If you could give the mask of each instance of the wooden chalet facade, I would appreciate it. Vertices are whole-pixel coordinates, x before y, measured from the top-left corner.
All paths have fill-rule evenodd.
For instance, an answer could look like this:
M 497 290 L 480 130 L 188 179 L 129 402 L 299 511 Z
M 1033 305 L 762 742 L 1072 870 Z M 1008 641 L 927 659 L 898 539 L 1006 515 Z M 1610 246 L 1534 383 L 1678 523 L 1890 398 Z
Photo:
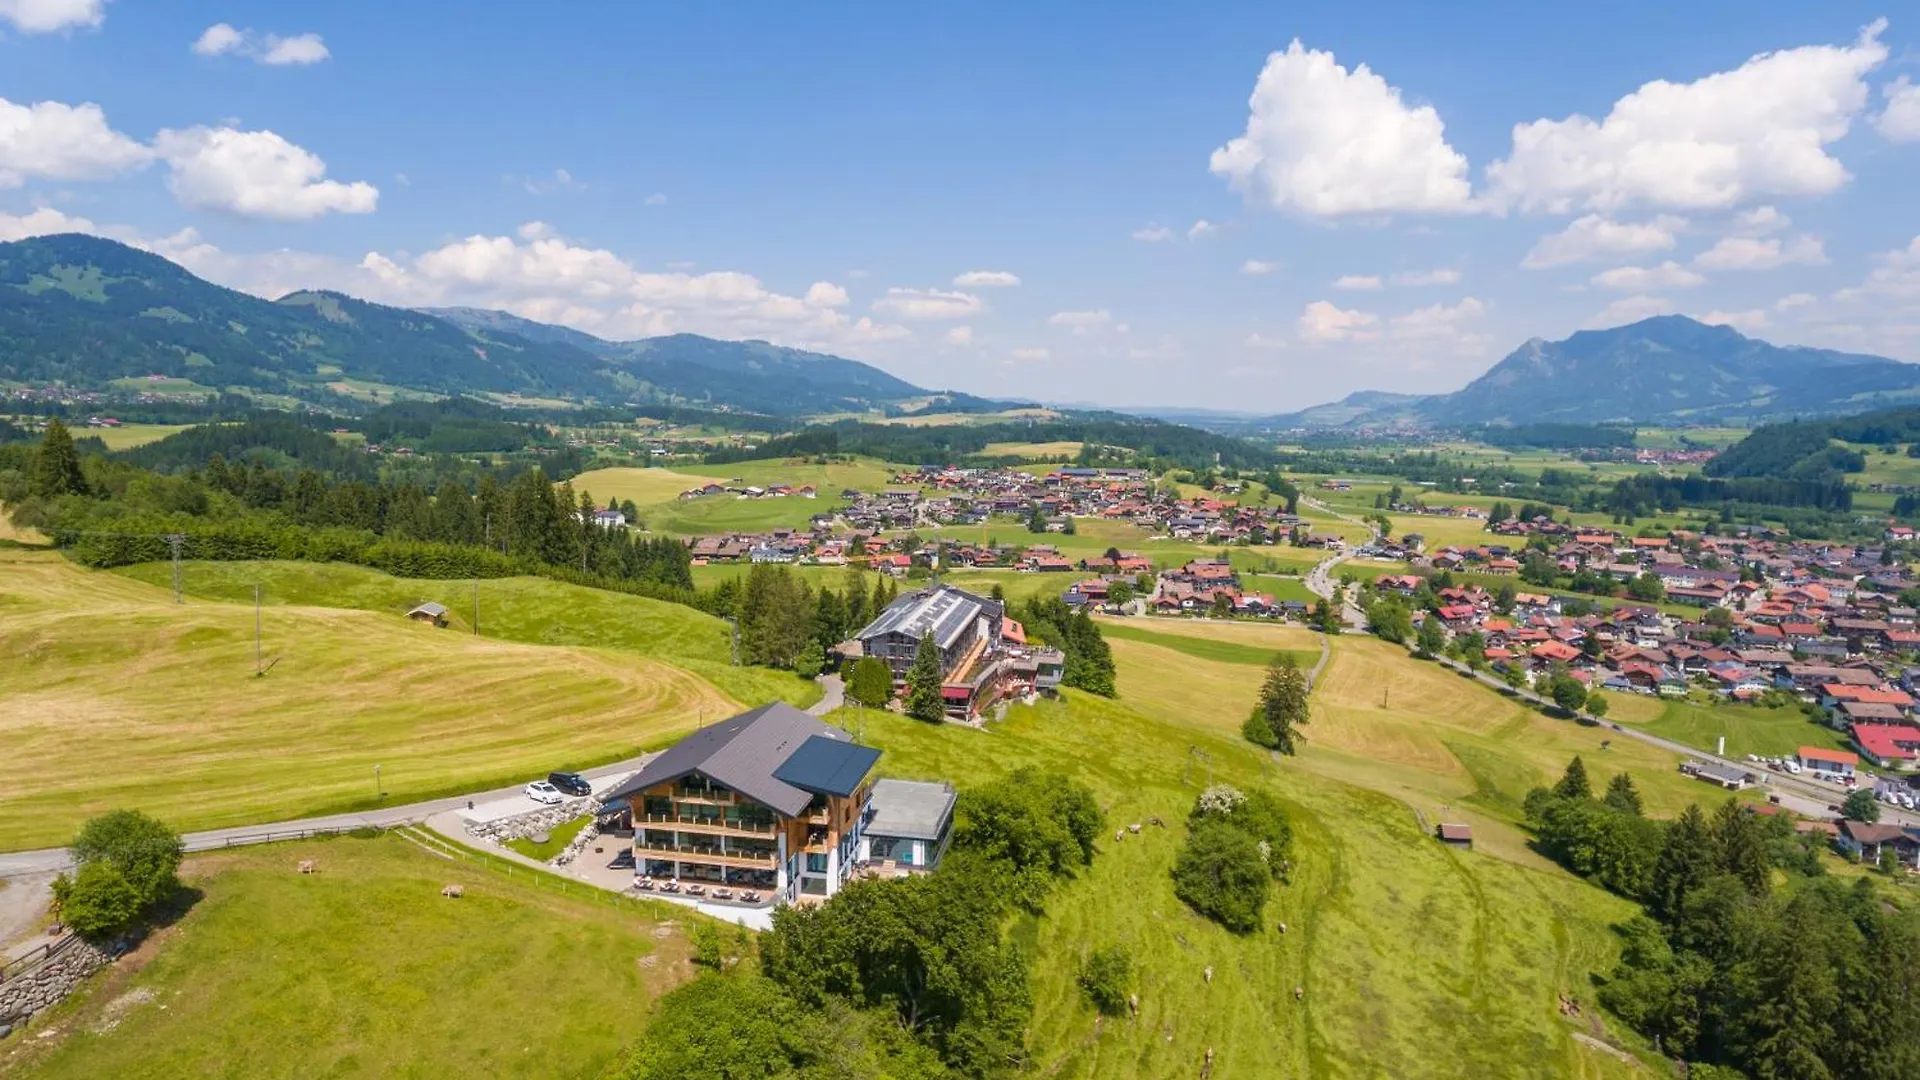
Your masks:
M 636 876 L 764 891 L 785 902 L 832 896 L 845 883 L 859 855 L 871 788 L 868 775 L 880 751 L 853 743 L 846 733 L 778 701 L 699 730 L 668 749 L 605 798 L 607 806 L 624 803 L 631 813 Z

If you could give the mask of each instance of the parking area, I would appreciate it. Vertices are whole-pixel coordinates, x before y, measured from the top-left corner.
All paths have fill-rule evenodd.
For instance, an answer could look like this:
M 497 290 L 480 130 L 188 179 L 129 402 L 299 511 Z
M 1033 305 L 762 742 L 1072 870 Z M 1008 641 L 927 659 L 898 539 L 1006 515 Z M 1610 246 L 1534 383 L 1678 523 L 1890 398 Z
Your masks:
M 472 824 L 486 824 L 547 808 L 522 792 L 484 802 L 474 803 L 456 812 L 463 821 Z M 597 805 L 597 801 L 632 775 L 631 770 L 612 774 L 588 778 L 593 794 L 590 804 Z

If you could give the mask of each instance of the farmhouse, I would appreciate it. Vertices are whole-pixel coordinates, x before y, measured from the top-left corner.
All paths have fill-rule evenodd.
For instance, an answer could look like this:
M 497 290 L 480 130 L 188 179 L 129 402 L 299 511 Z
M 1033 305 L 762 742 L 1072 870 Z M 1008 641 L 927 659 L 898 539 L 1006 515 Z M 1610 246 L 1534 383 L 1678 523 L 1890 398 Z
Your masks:
M 1920 866 L 1920 839 L 1896 825 L 1842 820 L 1839 824 L 1835 842 L 1846 852 L 1866 862 L 1878 862 L 1883 849 L 1893 849 L 1901 864 L 1909 868 Z
M 873 789 L 866 779 L 880 751 L 853 743 L 846 733 L 778 701 L 712 725 L 682 739 L 605 797 L 605 810 L 624 802 L 632 815 L 635 872 L 638 877 L 759 890 L 789 902 L 831 896 L 845 883 L 862 849 Z

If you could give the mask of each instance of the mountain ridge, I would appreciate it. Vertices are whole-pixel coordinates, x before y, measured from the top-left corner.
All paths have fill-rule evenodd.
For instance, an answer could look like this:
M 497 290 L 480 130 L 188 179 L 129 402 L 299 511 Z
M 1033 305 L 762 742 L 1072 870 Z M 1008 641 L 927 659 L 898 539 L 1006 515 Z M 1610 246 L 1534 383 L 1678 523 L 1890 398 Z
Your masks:
M 1331 403 L 1262 419 L 1262 426 L 1275 429 L 1435 427 L 1542 422 L 1700 423 L 1729 421 L 1754 422 L 1798 416 L 1825 416 L 1920 401 L 1920 366 L 1884 357 L 1799 346 L 1781 346 L 1679 315 L 1664 315 L 1613 328 L 1577 331 L 1559 342 L 1532 337 L 1456 392 L 1430 396 L 1363 390 Z
M 733 342 L 687 334 L 620 343 L 486 309 L 419 310 L 382 305 L 330 290 L 297 290 L 272 301 L 210 283 L 162 256 L 101 237 L 71 233 L 0 243 L 0 381 L 97 388 L 158 375 L 205 388 L 285 395 L 326 405 L 341 404 L 354 383 L 436 394 L 488 393 L 559 397 L 596 403 L 662 403 L 743 410 L 787 416 L 893 407 L 942 397 L 965 408 L 987 404 L 966 394 L 929 391 L 860 361 L 755 341 Z

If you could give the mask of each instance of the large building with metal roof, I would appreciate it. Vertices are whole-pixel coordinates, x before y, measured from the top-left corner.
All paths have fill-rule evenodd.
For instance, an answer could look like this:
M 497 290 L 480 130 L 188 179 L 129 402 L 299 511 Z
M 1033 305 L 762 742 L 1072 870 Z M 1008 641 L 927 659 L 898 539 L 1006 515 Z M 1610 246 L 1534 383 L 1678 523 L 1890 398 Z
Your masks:
M 858 858 L 871 787 L 867 779 L 880 751 L 854 743 L 847 733 L 778 701 L 711 725 L 683 738 L 605 796 L 602 812 L 624 808 L 632 815 L 635 877 L 684 888 L 749 891 L 770 901 L 831 896 L 844 883 Z

